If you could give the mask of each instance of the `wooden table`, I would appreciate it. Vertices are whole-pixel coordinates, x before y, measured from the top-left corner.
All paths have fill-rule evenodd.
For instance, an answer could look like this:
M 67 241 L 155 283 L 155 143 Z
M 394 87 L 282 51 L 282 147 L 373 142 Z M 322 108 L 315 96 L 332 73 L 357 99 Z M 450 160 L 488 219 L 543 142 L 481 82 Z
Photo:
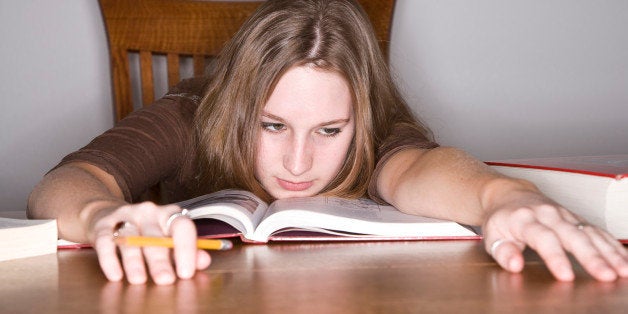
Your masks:
M 56 254 L 10 261 L 0 263 L 0 313 L 193 313 L 197 312 L 240 313 L 397 313 L 401 312 L 442 313 L 619 313 L 628 311 L 628 280 L 624 279 L 611 283 L 596 282 L 577 267 L 577 281 L 569 283 L 555 281 L 534 252 L 526 252 L 526 268 L 522 274 L 511 274 L 501 270 L 483 250 L 480 241 L 434 241 L 430 242 L 307 243 L 259 245 L 239 244 L 231 251 L 212 252 L 213 263 L 208 270 L 197 273 L 192 280 L 181 280 L 170 286 L 130 285 L 125 282 L 108 282 L 100 271 L 94 250 L 61 250 Z

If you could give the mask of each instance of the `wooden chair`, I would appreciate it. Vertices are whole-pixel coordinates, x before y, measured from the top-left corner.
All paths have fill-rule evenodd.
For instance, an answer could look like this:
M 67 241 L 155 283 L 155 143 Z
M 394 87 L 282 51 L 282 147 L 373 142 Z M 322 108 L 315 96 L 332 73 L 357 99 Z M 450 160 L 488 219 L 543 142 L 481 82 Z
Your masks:
M 172 86 L 181 80 L 180 65 L 182 58 L 192 58 L 194 76 L 203 74 L 207 60 L 217 55 L 226 41 L 236 32 L 247 17 L 260 5 L 262 1 L 238 2 L 174 0 L 99 0 L 107 31 L 112 70 L 115 121 L 120 120 L 133 111 L 132 90 L 129 54 L 139 54 L 140 81 L 142 107 L 151 104 L 155 98 L 155 90 L 153 72 L 153 56 L 157 55 L 166 56 L 167 64 L 167 85 Z M 372 21 L 383 52 L 387 55 L 394 0 L 360 0 Z

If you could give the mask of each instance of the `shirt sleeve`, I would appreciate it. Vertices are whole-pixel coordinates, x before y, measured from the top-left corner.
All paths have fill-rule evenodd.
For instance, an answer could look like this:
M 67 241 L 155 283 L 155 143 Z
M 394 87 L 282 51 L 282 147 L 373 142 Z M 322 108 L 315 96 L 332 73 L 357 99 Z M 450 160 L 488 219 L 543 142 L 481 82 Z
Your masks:
M 94 139 L 83 148 L 66 156 L 56 167 L 73 162 L 86 162 L 102 169 L 113 176 L 121 189 L 127 202 L 137 201 L 143 193 L 151 187 L 160 182 L 178 175 L 193 153 L 193 121 L 194 113 L 201 99 L 205 80 L 197 78 L 182 81 L 163 97 L 152 104 L 134 112 L 119 122 L 111 129 Z
M 402 150 L 411 148 L 430 149 L 438 147 L 438 144 L 430 140 L 420 131 L 415 127 L 406 123 L 400 123 L 395 125 L 387 138 L 381 143 L 377 149 L 377 162 L 373 174 L 369 183 L 368 192 L 369 197 L 376 202 L 382 204 L 387 204 L 387 202 L 380 197 L 377 188 L 377 180 L 386 162 L 396 153 Z

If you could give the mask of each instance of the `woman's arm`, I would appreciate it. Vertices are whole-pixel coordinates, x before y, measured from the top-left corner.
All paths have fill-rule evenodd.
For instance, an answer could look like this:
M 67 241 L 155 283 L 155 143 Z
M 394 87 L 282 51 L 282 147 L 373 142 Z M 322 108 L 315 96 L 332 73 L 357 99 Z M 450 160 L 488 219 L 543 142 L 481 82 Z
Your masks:
M 429 150 L 407 149 L 398 152 L 387 161 L 378 178 L 377 184 L 379 196 L 402 211 L 413 214 L 436 217 L 473 225 L 482 225 L 486 248 L 501 266 L 510 271 L 517 272 L 523 268 L 522 250 L 527 246 L 537 251 L 555 277 L 561 280 L 572 280 L 574 276 L 566 252 L 573 254 L 586 270 L 597 279 L 606 281 L 628 276 L 628 255 L 625 248 L 607 233 L 596 227 L 590 225 L 581 230 L 577 225 L 581 219 L 545 196 L 530 182 L 500 175 L 481 162 L 458 149 L 442 147 Z M 499 244 L 491 249 L 494 243 Z
M 29 218 L 54 218 L 58 219 L 59 236 L 64 239 L 75 242 L 88 243 L 88 226 L 93 217 L 98 211 L 115 208 L 128 204 L 124 200 L 121 190 L 113 177 L 104 171 L 90 164 L 77 162 L 64 165 L 48 173 L 34 189 L 29 196 L 27 214 Z
M 176 244 L 174 257 L 177 275 L 182 278 L 190 278 L 196 269 L 206 268 L 210 262 L 209 255 L 204 251 L 195 249 L 196 232 L 193 223 L 188 219 L 174 219 L 170 230 L 166 230 L 165 223 L 170 215 L 181 210 L 176 206 L 158 206 L 152 203 L 130 204 L 124 201 L 121 189 L 111 175 L 97 167 L 86 163 L 75 162 L 66 164 L 48 173 L 32 192 L 28 202 L 28 217 L 33 218 L 57 218 L 60 237 L 71 241 L 92 243 L 97 252 L 101 267 L 109 280 L 118 281 L 123 277 L 123 268 L 130 283 L 145 283 L 147 278 L 145 266 L 147 263 L 152 279 L 159 284 L 173 283 L 176 278 L 169 255 L 169 250 L 164 248 L 148 248 L 144 250 L 133 247 L 120 247 L 121 260 L 118 260 L 117 249 L 113 236 L 116 226 L 121 222 L 127 222 L 131 224 L 122 231 L 129 235 L 139 234 L 153 236 L 162 236 L 171 234 Z

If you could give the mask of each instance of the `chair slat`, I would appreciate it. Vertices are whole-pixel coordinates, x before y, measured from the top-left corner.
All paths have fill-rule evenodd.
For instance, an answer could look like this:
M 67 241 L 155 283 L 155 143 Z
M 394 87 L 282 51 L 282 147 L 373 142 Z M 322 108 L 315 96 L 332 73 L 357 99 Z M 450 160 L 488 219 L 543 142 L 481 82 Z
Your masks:
M 202 55 L 194 55 L 193 58 L 193 70 L 194 76 L 199 76 L 203 75 L 205 68 L 205 57 Z
M 179 55 L 175 53 L 168 53 L 167 56 L 167 61 L 168 83 L 168 87 L 172 87 L 177 84 L 180 80 L 180 62 Z
M 147 106 L 154 102 L 154 84 L 153 80 L 152 57 L 152 53 L 149 51 L 140 51 L 140 64 L 141 82 L 142 102 L 142 106 Z
M 131 83 L 129 68 L 128 52 L 124 49 L 116 49 L 111 51 L 112 73 L 112 81 L 113 89 L 117 92 L 113 94 L 113 99 L 116 106 L 114 106 L 114 114 L 116 121 L 121 119 L 131 113 L 133 110 L 132 96 L 130 87 Z

